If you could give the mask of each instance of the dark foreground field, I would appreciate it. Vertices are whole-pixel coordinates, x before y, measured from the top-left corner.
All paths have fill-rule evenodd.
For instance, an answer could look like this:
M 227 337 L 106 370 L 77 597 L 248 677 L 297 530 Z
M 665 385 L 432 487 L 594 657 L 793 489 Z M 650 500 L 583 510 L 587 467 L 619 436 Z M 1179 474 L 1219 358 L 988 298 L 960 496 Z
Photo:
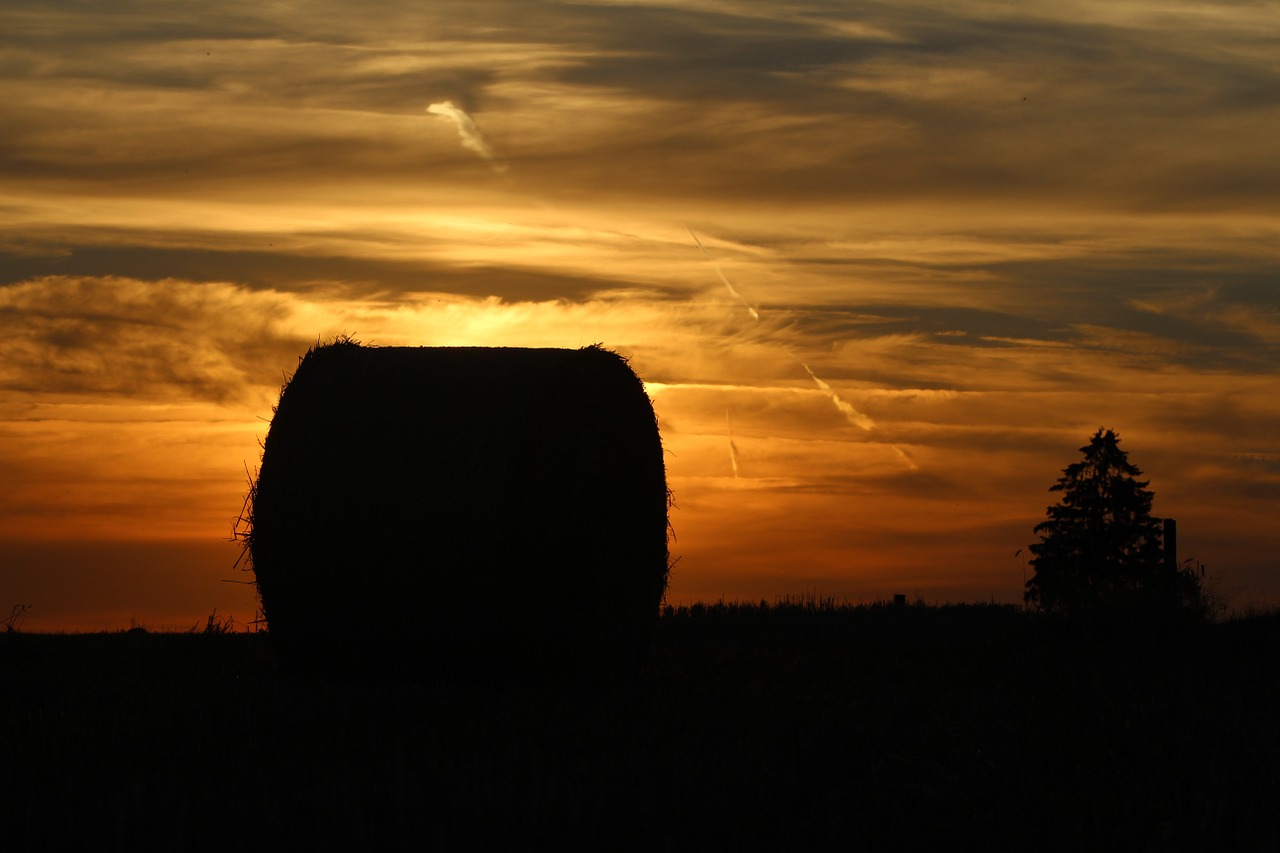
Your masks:
M 1212 626 L 1132 630 L 1059 626 L 1002 607 L 815 608 L 719 606 L 669 612 L 660 623 L 650 663 L 636 683 L 610 688 L 454 688 L 293 680 L 278 674 L 263 635 L 0 635 L 0 742 L 4 797 L 0 805 L 4 849 L 362 849 L 487 847 L 493 849 L 952 849 L 973 845 L 1001 849 L 1277 849 L 1280 842 L 1280 620 L 1273 615 Z

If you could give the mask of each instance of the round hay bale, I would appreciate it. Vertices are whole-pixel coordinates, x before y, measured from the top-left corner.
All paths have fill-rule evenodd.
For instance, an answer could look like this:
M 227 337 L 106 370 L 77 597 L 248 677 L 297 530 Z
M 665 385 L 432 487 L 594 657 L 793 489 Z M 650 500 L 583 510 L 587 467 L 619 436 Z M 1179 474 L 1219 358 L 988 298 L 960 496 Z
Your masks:
M 283 668 L 312 672 L 389 673 L 450 679 L 559 678 L 594 680 L 636 669 L 647 651 L 668 577 L 668 491 L 656 417 L 642 385 L 623 358 L 598 346 L 577 349 L 369 347 L 344 340 L 309 351 L 282 392 L 268 433 L 253 497 L 249 551 L 274 649 Z

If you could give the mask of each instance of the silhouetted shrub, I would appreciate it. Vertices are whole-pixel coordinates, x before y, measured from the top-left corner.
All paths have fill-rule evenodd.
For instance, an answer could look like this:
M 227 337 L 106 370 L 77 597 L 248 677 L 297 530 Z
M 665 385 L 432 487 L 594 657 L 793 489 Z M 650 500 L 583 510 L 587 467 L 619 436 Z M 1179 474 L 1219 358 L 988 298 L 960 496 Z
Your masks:
M 372 347 L 341 341 L 308 351 L 280 398 L 267 438 L 252 503 L 249 549 L 273 646 L 283 667 L 313 671 L 388 672 L 452 678 L 547 677 L 592 678 L 637 667 L 647 649 L 667 580 L 667 492 L 662 448 L 651 403 L 624 358 L 596 346 L 579 349 Z

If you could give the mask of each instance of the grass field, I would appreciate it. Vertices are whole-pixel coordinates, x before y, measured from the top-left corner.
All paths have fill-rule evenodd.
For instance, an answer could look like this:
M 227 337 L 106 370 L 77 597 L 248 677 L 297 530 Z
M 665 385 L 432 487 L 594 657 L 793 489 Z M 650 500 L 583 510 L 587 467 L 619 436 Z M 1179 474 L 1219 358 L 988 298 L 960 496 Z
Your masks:
M 648 665 L 634 682 L 610 687 L 456 687 L 290 679 L 277 672 L 265 635 L 190 634 L 0 635 L 0 733 L 6 792 L 0 808 L 6 849 L 402 848 L 579 849 L 956 849 L 964 844 L 1009 849 L 1278 849 L 1280 840 L 1280 617 L 1274 614 L 1212 625 L 1132 629 L 1061 625 L 1002 606 L 827 607 L 808 605 L 682 607 L 662 615 Z

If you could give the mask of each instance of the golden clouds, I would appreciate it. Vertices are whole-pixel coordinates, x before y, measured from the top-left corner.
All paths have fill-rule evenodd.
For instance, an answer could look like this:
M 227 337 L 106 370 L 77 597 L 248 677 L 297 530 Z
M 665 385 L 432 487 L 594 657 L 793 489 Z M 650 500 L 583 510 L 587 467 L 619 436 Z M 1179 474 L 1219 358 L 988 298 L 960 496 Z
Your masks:
M 415 10 L 385 10 L 356 24 L 335 4 L 319 4 L 303 19 L 248 5 L 215 17 L 199 5 L 174 10 L 164 23 L 134 23 L 151 13 L 123 4 L 110 19 L 21 4 L 6 11 L 8 76 L 3 85 L 13 127 L 4 145 L 8 176 L 122 180 L 160 192 L 166 182 L 213 192 L 286 184 L 341 184 L 376 176 L 449 183 L 483 179 L 485 167 L 425 125 L 422 103 L 453 104 L 462 116 L 483 115 L 489 145 L 500 147 L 527 191 L 565 199 L 588 187 L 600 197 L 665 201 L 763 197 L 806 204 L 858 199 L 962 199 L 970 195 L 1127 207 L 1208 202 L 1270 205 L 1278 174 L 1267 145 L 1276 119 L 1275 70 L 1266 59 L 1276 37 L 1256 12 L 1143 14 L 1138 3 L 1076 11 L 1045 3 L 981 11 L 916 5 L 815 7 L 798 16 L 790 5 L 746 4 L 653 6 L 490 2 Z
M 1159 512 L 1179 516 L 1186 551 L 1260 580 L 1275 570 L 1279 393 L 1280 178 L 1277 32 L 1262 6 L 1152 8 L 1134 3 L 931 4 L 607 3 L 482 2 L 362 12 L 322 1 L 300 17 L 261 3 L 181 4 L 157 19 L 152 5 L 115 4 L 110 15 L 47 3 L 8 3 L 0 14 L 0 91 L 8 120 L 0 148 L 0 420 L 13 487 L 8 532 L 122 529 L 142 513 L 148 537 L 223 535 L 282 375 L 312 341 L 344 331 L 378 344 L 577 346 L 601 341 L 628 354 L 656 400 L 678 502 L 675 597 L 819 586 L 855 596 L 897 591 L 1016 600 L 1022 575 L 1006 556 L 1026 544 L 1055 474 L 1100 423 L 1118 429 L 1153 482 Z
M 120 397 L 138 401 L 193 399 L 226 402 L 242 399 L 260 374 L 262 358 L 278 357 L 297 348 L 298 338 L 281 337 L 290 310 L 286 300 L 270 293 L 255 293 L 229 284 L 199 284 L 170 280 L 147 282 L 113 277 L 93 278 L 50 276 L 10 285 L 0 290 L 0 315 L 14 319 L 14 333 L 0 341 L 0 383 L 7 391 L 35 397 Z

